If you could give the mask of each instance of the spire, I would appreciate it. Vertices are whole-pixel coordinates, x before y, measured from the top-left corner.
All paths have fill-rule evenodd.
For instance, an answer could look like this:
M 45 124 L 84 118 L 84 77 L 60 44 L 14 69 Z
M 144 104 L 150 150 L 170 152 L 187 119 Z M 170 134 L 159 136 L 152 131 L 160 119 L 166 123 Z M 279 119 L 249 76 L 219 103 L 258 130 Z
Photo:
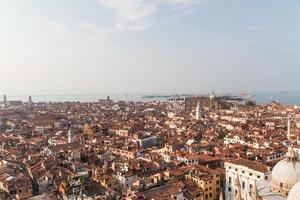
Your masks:
M 5 94 L 4 93 L 3 100 L 4 107 L 7 107 L 7 99 Z
M 219 200 L 223 200 L 223 192 L 222 189 L 219 195 Z
M 256 182 L 255 180 L 254 185 L 252 191 L 252 199 L 254 200 L 258 200 L 258 194 Z
M 289 115 L 288 119 L 287 130 L 287 139 L 290 140 L 291 130 L 291 118 Z
M 198 102 L 196 109 L 196 120 L 200 120 L 201 116 L 201 111 L 200 102 Z
M 34 106 L 33 105 L 32 97 L 30 95 L 28 98 L 28 106 L 30 107 Z
M 72 131 L 73 130 L 69 129 L 68 134 L 68 143 L 72 143 L 73 141 L 73 137 L 72 139 L 73 135 Z
M 236 185 L 237 192 L 236 196 L 236 200 L 242 200 L 241 193 L 241 186 L 239 178 L 239 177 L 237 174 Z
M 241 187 L 240 180 L 239 181 L 239 176 L 237 175 L 236 181 L 235 185 L 239 188 Z
M 209 98 L 210 101 L 209 102 L 210 109 L 212 109 L 214 102 L 215 97 L 215 93 L 213 91 Z
M 289 148 L 288 146 L 288 150 L 286 154 L 287 160 L 290 161 L 294 162 L 297 161 L 298 158 L 297 153 L 292 149 L 294 148 L 290 146 Z

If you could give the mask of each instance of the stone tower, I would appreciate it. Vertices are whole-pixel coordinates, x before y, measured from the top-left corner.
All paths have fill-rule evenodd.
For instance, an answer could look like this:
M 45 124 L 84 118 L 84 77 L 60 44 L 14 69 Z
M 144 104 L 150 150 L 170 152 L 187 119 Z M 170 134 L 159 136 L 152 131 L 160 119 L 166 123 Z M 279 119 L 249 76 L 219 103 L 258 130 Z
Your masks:
M 200 102 L 198 102 L 196 109 L 196 117 L 195 115 L 196 119 L 196 120 L 200 120 L 201 116 L 201 109 Z

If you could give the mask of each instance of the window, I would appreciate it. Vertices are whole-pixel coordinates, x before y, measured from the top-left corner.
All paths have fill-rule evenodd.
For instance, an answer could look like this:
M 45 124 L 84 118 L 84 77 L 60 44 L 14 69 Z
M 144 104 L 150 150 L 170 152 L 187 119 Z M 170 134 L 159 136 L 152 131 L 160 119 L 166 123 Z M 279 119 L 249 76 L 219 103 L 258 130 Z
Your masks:
M 243 175 L 245 172 L 246 171 L 242 171 Z
M 230 186 L 229 188 L 228 186 L 228 191 L 231 192 L 232 191 Z
M 268 176 L 265 176 L 265 180 L 269 179 L 268 178 Z
M 258 174 L 257 176 L 258 180 L 260 177 Z
M 254 174 L 251 173 L 248 175 L 252 176 Z
M 242 184 L 242 188 L 245 189 L 245 182 L 243 180 Z
M 231 184 L 232 180 L 230 176 L 229 179 L 229 184 Z

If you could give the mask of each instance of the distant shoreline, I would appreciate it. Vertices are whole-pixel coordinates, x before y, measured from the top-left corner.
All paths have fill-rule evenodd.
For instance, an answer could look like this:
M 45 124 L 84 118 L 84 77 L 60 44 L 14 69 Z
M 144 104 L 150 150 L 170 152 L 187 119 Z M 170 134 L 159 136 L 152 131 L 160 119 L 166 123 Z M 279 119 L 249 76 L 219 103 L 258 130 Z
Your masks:
M 148 93 L 142 94 L 134 93 L 130 94 L 130 93 L 119 94 L 115 93 L 107 94 L 101 93 L 103 94 L 77 94 L 71 95 L 73 94 L 61 95 L 31 95 L 33 102 L 93 102 L 97 102 L 101 99 L 105 99 L 109 95 L 113 101 L 133 101 L 137 102 L 138 101 L 143 102 L 156 101 L 164 101 L 171 97 L 178 96 L 176 97 L 185 96 L 206 96 L 210 94 L 184 94 L 174 94 L 152 93 Z M 252 100 L 256 101 L 257 104 L 265 104 L 269 103 L 273 101 L 277 101 L 285 105 L 291 105 L 300 104 L 300 92 L 285 92 L 279 91 L 281 92 L 261 92 L 245 94 L 240 94 L 241 97 L 248 98 Z M 19 100 L 27 103 L 29 95 L 7 95 L 7 100 Z M 229 94 L 227 95 L 235 96 L 235 94 Z M 237 93 L 236 96 L 240 96 Z

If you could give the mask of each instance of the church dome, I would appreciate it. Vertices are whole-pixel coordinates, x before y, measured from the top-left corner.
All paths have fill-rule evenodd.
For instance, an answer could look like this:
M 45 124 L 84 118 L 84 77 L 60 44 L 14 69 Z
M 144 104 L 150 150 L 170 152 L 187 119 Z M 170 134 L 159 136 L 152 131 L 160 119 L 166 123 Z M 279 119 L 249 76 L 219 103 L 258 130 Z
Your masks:
M 300 181 L 300 163 L 297 159 L 297 155 L 296 154 L 291 147 L 288 151 L 287 153 L 287 157 L 283 160 L 277 163 L 274 167 L 272 171 L 272 188 L 273 192 L 275 192 L 283 196 L 288 196 L 289 192 L 296 183 Z
M 287 200 L 299 200 L 300 194 L 300 182 L 298 182 L 291 190 L 290 192 Z

